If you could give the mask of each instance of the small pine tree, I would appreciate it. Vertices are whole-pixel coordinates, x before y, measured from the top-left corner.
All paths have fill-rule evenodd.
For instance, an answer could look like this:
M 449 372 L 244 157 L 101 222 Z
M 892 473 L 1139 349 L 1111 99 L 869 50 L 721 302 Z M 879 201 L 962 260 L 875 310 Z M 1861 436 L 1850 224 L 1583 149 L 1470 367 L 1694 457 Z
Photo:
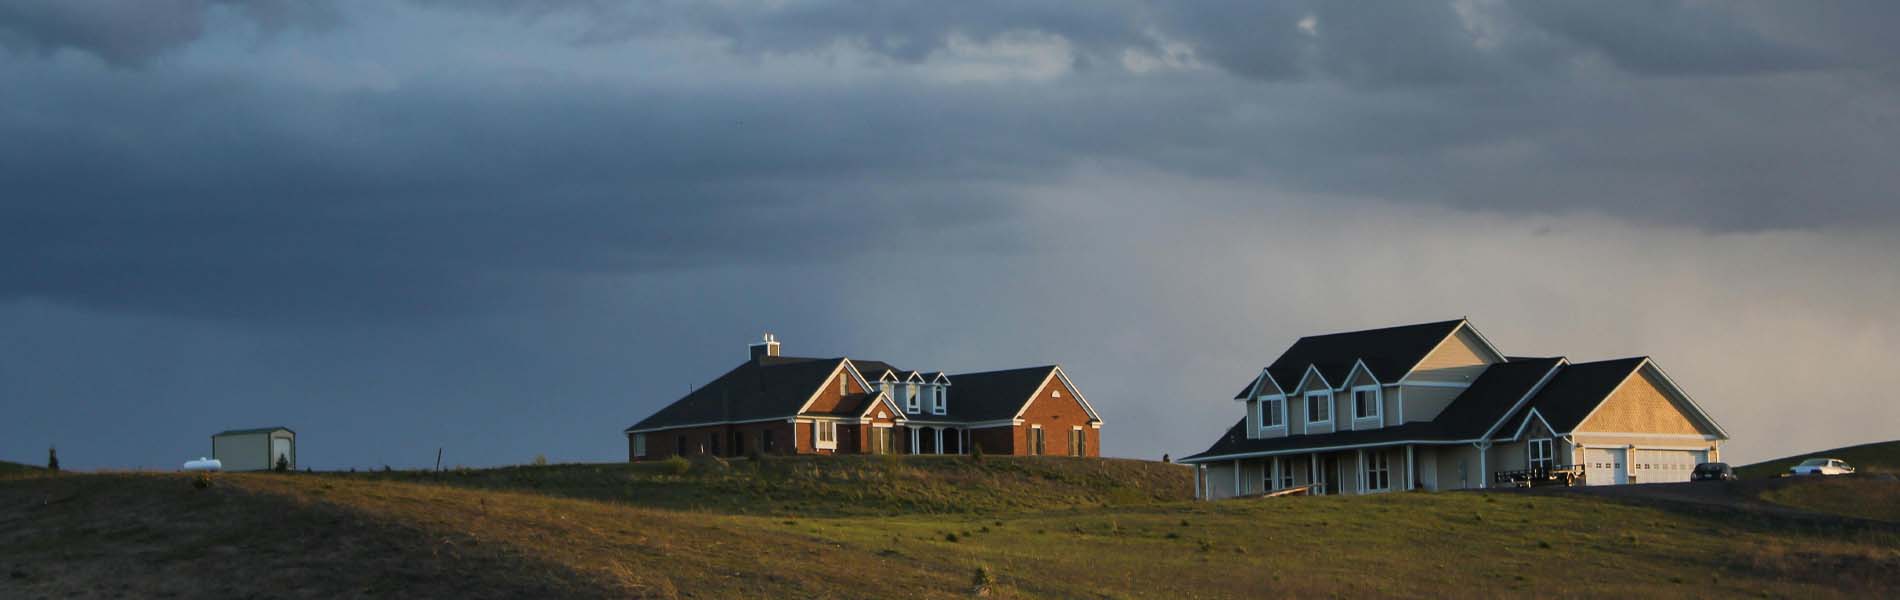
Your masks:
M 973 462 L 982 462 L 983 458 L 983 446 L 979 443 L 974 443 L 971 447 L 970 457 Z
M 49 446 L 48 470 L 54 473 L 58 473 L 60 470 L 60 466 L 55 447 Z
M 289 472 L 289 464 L 287 459 L 287 455 L 281 454 L 278 457 L 274 467 L 275 472 Z

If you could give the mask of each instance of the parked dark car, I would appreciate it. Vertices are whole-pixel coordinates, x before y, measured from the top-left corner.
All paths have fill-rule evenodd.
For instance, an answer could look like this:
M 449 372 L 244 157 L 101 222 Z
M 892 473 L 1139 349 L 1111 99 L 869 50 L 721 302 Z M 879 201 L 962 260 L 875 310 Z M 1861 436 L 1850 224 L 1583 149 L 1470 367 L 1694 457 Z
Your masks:
M 1691 481 L 1732 481 L 1738 479 L 1729 464 L 1717 462 L 1699 464 L 1692 470 Z

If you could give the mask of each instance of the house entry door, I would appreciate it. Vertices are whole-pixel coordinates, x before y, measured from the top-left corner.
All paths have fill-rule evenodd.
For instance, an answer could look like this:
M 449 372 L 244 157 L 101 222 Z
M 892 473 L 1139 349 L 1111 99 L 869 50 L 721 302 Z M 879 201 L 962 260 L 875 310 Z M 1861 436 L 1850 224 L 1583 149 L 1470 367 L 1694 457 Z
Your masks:
M 874 427 L 873 434 L 873 446 L 872 450 L 874 454 L 888 454 L 892 453 L 895 446 L 895 436 L 893 427 Z

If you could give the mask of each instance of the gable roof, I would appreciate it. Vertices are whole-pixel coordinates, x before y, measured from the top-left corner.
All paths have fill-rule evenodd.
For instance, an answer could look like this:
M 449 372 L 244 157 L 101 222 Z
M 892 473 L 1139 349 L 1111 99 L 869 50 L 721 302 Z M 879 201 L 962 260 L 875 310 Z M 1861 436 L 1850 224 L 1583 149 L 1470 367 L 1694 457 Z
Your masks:
M 1514 362 L 1494 364 L 1488 367 L 1450 404 L 1435 417 L 1433 422 L 1440 424 L 1447 435 L 1455 439 L 1479 439 L 1495 425 L 1512 414 L 1512 410 L 1529 397 L 1539 384 L 1566 360 L 1561 357 L 1544 358 L 1521 358 Z
M 1569 364 L 1554 376 L 1520 414 L 1514 415 L 1506 426 L 1498 430 L 1500 435 L 1509 436 L 1521 428 L 1530 411 L 1534 409 L 1557 433 L 1570 432 L 1621 384 L 1647 361 L 1647 356 Z
M 1563 360 L 1560 356 L 1491 365 L 1430 422 L 1408 422 L 1398 425 L 1366 430 L 1346 430 L 1331 433 L 1254 439 L 1246 438 L 1244 418 L 1205 451 L 1182 459 L 1187 462 L 1209 457 L 1406 442 L 1460 442 L 1480 439 L 1494 425 L 1505 419 Z
M 966 421 L 982 421 L 1009 420 L 1015 417 L 1056 369 L 1055 365 L 1040 366 L 1007 370 L 949 375 L 947 418 Z
M 792 417 L 846 359 L 840 358 L 827 359 L 765 356 L 745 362 L 628 428 L 628 432 L 702 424 Z
M 1276 381 L 1298 381 L 1305 373 L 1309 365 L 1317 368 L 1328 382 L 1343 382 L 1357 361 L 1363 360 L 1376 379 L 1386 382 L 1396 382 L 1462 326 L 1466 320 L 1453 320 L 1303 337 L 1298 340 L 1267 367 L 1267 371 Z

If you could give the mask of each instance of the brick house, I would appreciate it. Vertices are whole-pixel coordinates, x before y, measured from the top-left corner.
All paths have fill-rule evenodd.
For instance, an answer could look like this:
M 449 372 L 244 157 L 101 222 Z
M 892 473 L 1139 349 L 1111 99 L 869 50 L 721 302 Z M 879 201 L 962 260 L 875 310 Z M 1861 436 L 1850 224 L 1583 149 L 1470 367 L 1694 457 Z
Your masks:
M 745 456 L 755 449 L 770 454 L 966 454 L 976 447 L 989 454 L 1099 456 L 1102 420 L 1059 365 L 959 374 L 905 370 L 881 361 L 780 356 L 780 343 L 769 333 L 763 341 L 750 345 L 747 360 L 625 430 L 631 461 L 656 460 L 678 455 Z

